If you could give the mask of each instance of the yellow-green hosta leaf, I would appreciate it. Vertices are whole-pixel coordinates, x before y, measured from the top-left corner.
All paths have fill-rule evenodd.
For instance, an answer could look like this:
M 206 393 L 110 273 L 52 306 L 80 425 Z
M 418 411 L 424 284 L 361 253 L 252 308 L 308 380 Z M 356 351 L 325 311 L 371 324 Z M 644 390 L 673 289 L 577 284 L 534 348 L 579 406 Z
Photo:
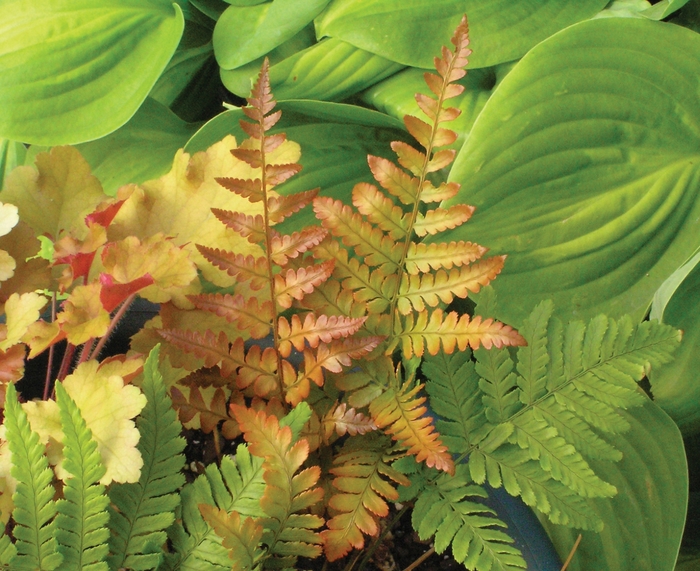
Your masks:
M 607 0 L 578 0 L 574 2 L 563 2 L 558 0 L 414 0 L 336 0 L 316 20 L 318 38 L 326 36 L 341 39 L 358 47 L 405 65 L 433 69 L 433 57 L 439 55 L 441 46 L 447 43 L 463 14 L 468 14 L 473 53 L 470 57 L 470 67 L 485 67 L 519 58 L 531 47 L 563 28 L 594 15 L 607 4 Z
M 0 4 L 0 73 L 4 79 L 0 85 L 0 136 L 29 143 L 51 145 L 78 143 L 102 137 L 126 123 L 139 107 L 168 63 L 178 44 L 184 27 L 184 19 L 180 6 L 167 0 L 11 0 Z
M 611 443 L 623 453 L 622 461 L 614 463 L 591 459 L 591 466 L 600 477 L 614 485 L 619 493 L 611 499 L 592 499 L 589 504 L 604 523 L 602 532 L 582 531 L 583 538 L 569 567 L 568 571 L 673 571 L 683 531 L 688 497 L 688 483 L 687 466 L 682 438 L 675 424 L 658 406 L 648 400 L 645 406 L 621 412 L 632 427 L 624 434 L 611 437 Z M 580 531 L 542 521 L 562 559 L 566 559 Z
M 626 313 L 641 319 L 658 287 L 700 245 L 700 160 L 700 35 L 678 26 L 637 18 L 604 18 L 576 24 L 536 46 L 505 77 L 483 109 L 449 176 L 463 187 L 453 201 L 475 205 L 477 210 L 467 226 L 442 234 L 441 241 L 466 237 L 508 257 L 503 271 L 493 285 L 499 296 L 499 317 L 515 324 L 542 298 L 553 298 L 557 311 L 585 319 L 603 312 L 616 317 Z
M 217 60 L 222 69 L 234 69 L 257 59 L 291 38 L 316 17 L 328 4 L 330 0 L 274 0 L 252 6 L 239 6 L 235 5 L 228 7 L 218 19 L 213 34 L 213 42 Z

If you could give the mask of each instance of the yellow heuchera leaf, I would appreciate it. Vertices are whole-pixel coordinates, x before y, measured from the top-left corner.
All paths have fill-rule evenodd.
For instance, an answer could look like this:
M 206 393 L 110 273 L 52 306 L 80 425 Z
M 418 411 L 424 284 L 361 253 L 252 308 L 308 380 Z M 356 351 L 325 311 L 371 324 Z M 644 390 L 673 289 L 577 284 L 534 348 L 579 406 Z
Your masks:
M 101 287 L 99 283 L 93 283 L 85 286 L 77 286 L 73 291 L 68 299 L 64 302 L 63 311 L 57 315 L 57 320 L 66 334 L 69 342 L 78 346 L 92 338 L 100 337 L 106 334 L 110 323 L 110 315 L 103 307 L 100 297 Z
M 6 337 L 0 344 L 0 350 L 6 351 L 10 346 L 19 343 L 27 331 L 30 325 L 38 320 L 40 316 L 40 311 L 47 302 L 47 298 L 34 292 L 20 295 L 15 293 L 10 296 L 5 304 L 6 326 Z
M 18 208 L 11 204 L 4 204 L 0 201 L 0 236 L 6 235 L 16 226 L 19 221 Z M 14 275 L 14 271 L 16 267 L 16 262 L 7 251 L 0 250 L 0 281 L 6 281 Z
M 197 250 L 196 244 L 258 256 L 262 253 L 260 247 L 228 229 L 211 212 L 212 208 L 235 211 L 253 215 L 263 213 L 261 204 L 252 204 L 246 199 L 228 190 L 215 181 L 216 177 L 254 178 L 259 170 L 234 157 L 229 150 L 237 148 L 235 137 L 228 136 L 207 150 L 191 156 L 183 151 L 177 151 L 171 171 L 159 179 L 147 182 L 135 188 L 120 210 L 109 230 L 110 239 L 114 240 L 131 235 L 144 238 L 160 232 L 173 237 L 175 244 L 185 246 L 206 279 L 223 286 L 231 285 L 235 280 L 211 266 Z M 296 162 L 300 155 L 299 145 L 287 141 L 265 157 L 272 164 Z
M 155 303 L 163 303 L 174 299 L 182 301 L 184 295 L 193 292 L 185 289 L 197 278 L 197 270 L 187 251 L 177 246 L 162 234 L 158 233 L 141 241 L 133 235 L 107 246 L 102 254 L 102 262 L 106 271 L 119 283 L 126 284 L 147 274 L 151 276 L 155 283 L 138 292 L 140 296 Z
M 137 446 L 140 436 L 132 419 L 140 413 L 146 403 L 146 398 L 135 385 L 124 385 L 123 377 L 112 373 L 120 368 L 113 363 L 103 368 L 95 361 L 89 361 L 82 364 L 63 381 L 63 386 L 77 405 L 98 446 L 101 459 L 106 471 L 99 483 L 106 484 L 113 482 L 138 482 L 143 461 Z M 56 474 L 64 480 L 67 474 L 62 467 L 61 443 L 63 438 L 58 407 L 55 401 L 30 401 L 22 405 L 28 417 L 33 430 L 39 433 L 42 441 L 49 444 L 48 453 L 49 461 L 56 466 Z M 130 370 L 134 363 L 126 363 L 126 370 Z
M 36 167 L 24 166 L 14 169 L 7 178 L 3 192 L 3 199 L 16 205 L 19 210 L 19 217 L 33 228 L 38 236 L 46 234 L 56 239 L 63 230 L 73 230 L 77 238 L 81 238 L 88 234 L 84 219 L 106 196 L 98 179 L 91 174 L 90 167 L 77 149 L 67 146 L 55 147 L 48 153 L 39 153 L 35 161 Z

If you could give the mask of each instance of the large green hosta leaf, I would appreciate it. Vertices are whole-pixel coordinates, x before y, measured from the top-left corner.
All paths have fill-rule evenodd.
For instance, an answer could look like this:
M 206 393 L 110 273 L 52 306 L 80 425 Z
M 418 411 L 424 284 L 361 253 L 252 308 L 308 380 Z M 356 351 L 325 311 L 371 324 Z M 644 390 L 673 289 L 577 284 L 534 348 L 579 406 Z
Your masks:
M 168 0 L 9 0 L 0 4 L 0 137 L 44 145 L 73 144 L 101 137 L 123 125 L 137 110 L 168 63 L 178 44 L 183 30 L 184 20 L 180 7 Z
M 494 283 L 501 302 L 501 317 L 516 324 L 523 316 L 523 310 L 544 297 L 553 298 L 558 311 L 581 319 L 604 313 L 616 316 L 627 313 L 641 319 L 659 285 L 694 252 L 700 242 L 700 36 L 688 29 L 644 19 L 610 18 L 589 21 L 570 27 L 533 48 L 505 78 L 484 107 L 454 165 L 450 177 L 464 185 L 456 200 L 478 207 L 471 221 L 441 239 L 468 238 L 509 256 L 503 272 Z
M 643 406 L 624 414 L 631 427 L 630 432 L 612 438 L 612 444 L 624 454 L 623 459 L 618 463 L 591 461 L 592 468 L 599 476 L 617 487 L 619 493 L 610 500 L 594 499 L 589 502 L 606 525 L 601 533 L 583 532 L 583 538 L 568 571 L 673 571 L 684 527 L 688 495 L 687 465 L 681 436 L 673 421 L 657 406 L 650 402 Z M 545 521 L 545 525 L 562 559 L 566 558 L 580 531 L 555 525 Z
M 282 119 L 270 132 L 286 132 L 287 138 L 301 145 L 301 157 L 302 171 L 279 188 L 282 193 L 290 193 L 320 187 L 322 194 L 350 203 L 350 192 L 355 183 L 372 179 L 367 162 L 367 153 L 389 158 L 391 154 L 389 143 L 395 139 L 408 140 L 400 121 L 377 112 L 349 105 L 315 101 L 288 101 L 277 104 L 282 111 Z M 186 145 L 185 150 L 191 153 L 204 150 L 228 134 L 234 134 L 239 142 L 247 137 L 237 122 L 245 116 L 240 110 L 234 109 L 222 114 L 205 124 Z M 283 227 L 282 231 L 298 230 L 317 221 L 311 208 L 308 207 L 290 219 L 294 228 Z
M 406 65 L 433 69 L 433 56 L 439 55 L 441 46 L 447 44 L 462 15 L 467 13 L 470 25 L 473 54 L 470 60 L 470 67 L 486 67 L 521 57 L 528 49 L 562 28 L 593 16 L 607 4 L 607 0 L 577 0 L 573 3 L 559 0 L 335 0 L 317 20 L 318 37 L 329 36 L 341 39 L 358 47 Z
M 658 370 L 652 370 L 649 375 L 655 400 L 674 420 L 684 434 L 688 435 L 700 432 L 700 352 L 697 347 L 700 342 L 700 264 L 700 252 L 679 269 L 664 283 L 655 296 L 652 306 L 650 316 L 683 330 L 684 334 L 681 346 L 672 362 Z

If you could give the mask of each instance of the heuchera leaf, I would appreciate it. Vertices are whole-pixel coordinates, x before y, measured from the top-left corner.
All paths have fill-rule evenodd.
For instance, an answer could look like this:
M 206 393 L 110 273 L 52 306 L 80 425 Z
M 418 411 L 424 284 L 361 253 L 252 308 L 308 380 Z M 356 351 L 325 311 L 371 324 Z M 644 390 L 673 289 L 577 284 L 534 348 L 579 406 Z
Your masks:
M 69 299 L 64 302 L 63 309 L 57 316 L 57 321 L 71 344 L 78 345 L 84 343 L 90 339 L 104 336 L 108 330 L 111 319 L 109 314 L 103 306 L 101 298 L 101 286 L 98 282 L 74 288 Z
M 10 296 L 5 304 L 5 323 L 6 327 L 4 338 L 0 343 L 0 350 L 5 351 L 10 347 L 20 342 L 22 338 L 26 333 L 30 325 L 38 320 L 40 315 L 40 310 L 47 304 L 47 298 L 34 292 L 20 295 L 14 293 Z
M 9 233 L 11 229 L 15 227 L 19 220 L 18 210 L 16 206 L 9 204 L 4 204 L 0 201 L 0 237 Z M 0 250 L 0 281 L 6 281 L 14 275 L 14 271 L 16 267 L 16 262 L 9 253 L 4 250 Z
M 139 433 L 132 419 L 142 410 L 146 403 L 146 398 L 136 386 L 124 384 L 123 377 L 113 372 L 119 368 L 108 366 L 101 368 L 96 361 L 88 361 L 78 366 L 74 372 L 65 378 L 63 385 L 68 395 L 74 400 L 80 411 L 97 444 L 101 459 L 106 471 L 99 482 L 105 485 L 113 481 L 120 482 L 134 482 L 138 480 L 142 463 L 142 458 L 136 447 L 139 440 Z M 32 401 L 22 405 L 31 423 L 37 425 L 37 430 L 45 441 L 50 438 L 55 442 L 62 442 L 58 408 L 54 400 L 39 402 Z M 52 455 L 58 462 L 56 470 L 59 477 L 66 478 L 66 473 L 60 462 L 60 456 Z

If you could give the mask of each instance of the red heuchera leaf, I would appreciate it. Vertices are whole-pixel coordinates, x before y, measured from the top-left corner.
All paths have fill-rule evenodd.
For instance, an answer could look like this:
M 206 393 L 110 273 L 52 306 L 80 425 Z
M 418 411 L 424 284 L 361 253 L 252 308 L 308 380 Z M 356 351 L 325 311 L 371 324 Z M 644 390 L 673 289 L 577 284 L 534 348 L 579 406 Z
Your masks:
M 148 273 L 141 277 L 124 284 L 116 283 L 110 274 L 101 273 L 99 280 L 102 287 L 100 291 L 100 299 L 105 310 L 110 313 L 131 295 L 154 283 L 153 279 Z
M 94 224 L 104 227 L 108 227 L 124 203 L 126 198 L 115 201 L 113 200 L 107 201 L 99 205 L 94 212 L 86 216 L 85 221 L 87 226 Z

